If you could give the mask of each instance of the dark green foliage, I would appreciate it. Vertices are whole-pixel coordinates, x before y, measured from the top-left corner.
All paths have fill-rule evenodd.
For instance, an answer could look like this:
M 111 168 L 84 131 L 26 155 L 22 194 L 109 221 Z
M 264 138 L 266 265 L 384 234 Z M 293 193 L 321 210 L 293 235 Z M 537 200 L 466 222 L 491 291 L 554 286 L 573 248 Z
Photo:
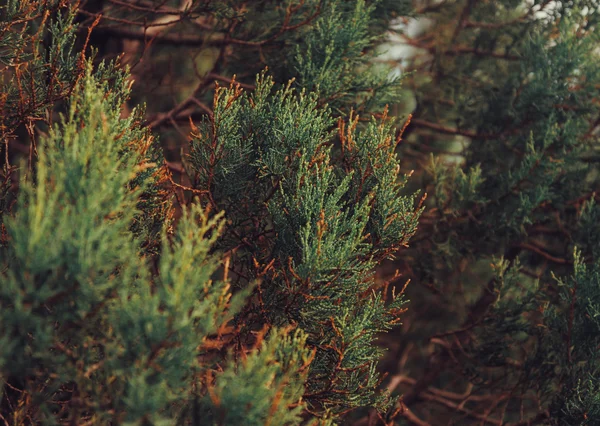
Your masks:
M 355 407 L 375 404 L 385 408 L 385 397 L 374 396 L 377 380 L 374 368 L 381 352 L 372 344 L 376 333 L 391 328 L 403 304 L 402 297 L 395 298 L 386 306 L 381 296 L 374 293 L 373 267 L 406 243 L 415 229 L 419 212 L 414 210 L 414 197 L 401 196 L 402 182 L 398 183 L 399 166 L 394 152 L 395 144 L 388 124 L 373 121 L 362 131 L 356 131 L 357 121 L 351 117 L 347 132 L 340 120 L 341 155 L 332 155 L 332 119 L 327 109 L 318 107 L 316 94 L 296 93 L 288 86 L 272 93 L 273 81 L 263 75 L 257 80 L 255 91 L 249 96 L 236 86 L 216 91 L 213 119 L 195 130 L 189 160 L 190 174 L 204 204 L 215 210 L 225 209 L 230 224 L 219 247 L 235 256 L 231 259 L 244 273 L 241 283 L 261 278 L 257 304 L 246 313 L 250 317 L 243 322 L 248 328 L 256 320 L 279 326 L 295 324 L 308 333 L 308 342 L 318 349 L 311 367 L 306 398 L 315 410 L 330 409 L 336 413 Z
M 9 210 L 14 201 L 14 193 L 11 189 L 11 173 L 15 172 L 11 164 L 12 156 L 8 148 L 8 141 L 15 138 L 15 133 L 31 134 L 35 125 L 48 117 L 48 113 L 70 93 L 77 79 L 83 70 L 81 56 L 73 51 L 75 37 L 74 28 L 70 25 L 75 10 L 62 8 L 59 1 L 44 2 L 38 1 L 7 1 L 0 10 L 0 64 L 1 70 L 0 89 L 0 154 L 4 160 L 0 178 L 0 218 Z M 0 246 L 5 244 L 6 235 L 3 223 L 0 227 Z M 26 150 L 27 141 L 25 137 L 21 137 L 17 144 Z M 52 21 L 51 16 L 57 17 Z
M 297 424 L 301 423 L 302 404 L 296 404 L 291 409 L 286 404 L 290 401 L 299 401 L 304 391 L 303 382 L 313 354 L 306 346 L 306 335 L 297 330 L 292 336 L 284 330 L 280 332 L 273 330 L 268 340 L 241 362 L 230 361 L 224 373 L 219 375 L 214 385 L 199 405 L 207 410 L 200 413 L 206 424 L 267 424 L 282 425 Z M 257 392 L 263 393 L 269 397 L 257 399 Z M 324 421 L 319 424 L 326 424 L 330 422 Z M 274 364 L 273 359 L 279 361 Z
M 113 105 L 116 97 L 126 94 L 117 90 L 115 95 L 88 74 L 70 100 L 69 113 L 40 146 L 34 183 L 22 182 L 16 213 L 6 224 L 11 245 L 3 257 L 0 297 L 2 333 L 0 337 L 3 380 L 34 400 L 11 414 L 18 424 L 31 417 L 48 424 L 63 421 L 116 422 L 165 421 L 188 412 L 194 386 L 215 363 L 207 339 L 225 324 L 242 305 L 246 293 L 242 292 L 231 298 L 227 281 L 212 281 L 219 262 L 209 251 L 225 225 L 219 214 L 210 220 L 197 205 L 185 210 L 171 238 L 167 233 L 169 223 L 165 222 L 158 272 L 152 274 L 146 260 L 139 255 L 139 238 L 130 229 L 139 216 L 138 206 L 147 186 L 155 184 L 152 174 L 144 178 L 143 171 L 151 166 L 146 151 L 138 148 L 149 142 L 147 133 L 135 125 L 135 114 L 129 119 L 120 119 Z M 265 347 L 256 363 L 263 368 L 276 360 L 283 378 L 293 376 L 310 361 L 300 333 L 292 341 L 280 333 Z M 283 405 L 298 401 L 303 387 L 300 381 L 294 390 L 272 393 L 265 384 L 264 407 L 255 407 L 257 420 L 277 414 L 269 411 L 271 400 Z M 70 402 L 70 410 L 61 414 L 57 406 L 63 400 L 68 401 L 76 395 L 80 403 Z M 245 407 L 228 406 L 232 417 Z M 98 156 L 98 142 L 102 142 L 102 154 Z M 265 372 L 262 380 L 267 380 L 271 373 Z
M 324 1 L 274 6 L 268 2 L 246 11 L 226 3 L 193 5 L 184 13 L 205 14 L 217 20 L 216 31 L 234 22 L 240 27 L 221 36 L 207 35 L 207 44 L 263 48 L 275 63 L 244 91 L 237 83 L 216 90 L 209 115 L 191 125 L 190 152 L 182 158 L 191 183 L 177 183 L 166 168 L 158 144 L 144 121 L 144 110 L 125 108 L 131 84 L 117 61 L 98 63 L 94 68 L 84 56 L 86 28 L 72 23 L 76 11 L 59 4 L 28 2 L 21 9 L 11 3 L 3 9 L 6 31 L 20 43 L 5 45 L 6 53 L 27 60 L 27 66 L 10 63 L 2 75 L 8 78 L 2 94 L 7 112 L 18 112 L 4 128 L 6 184 L 15 186 L 16 202 L 3 202 L 3 249 L 0 264 L 0 378 L 3 382 L 0 415 L 17 424 L 333 424 L 346 412 L 367 406 L 384 412 L 395 402 L 381 388 L 376 366 L 383 351 L 375 343 L 378 334 L 398 323 L 406 302 L 401 293 L 388 295 L 374 276 L 375 266 L 404 247 L 415 230 L 420 212 L 414 196 L 402 194 L 406 179 L 400 172 L 392 123 L 386 114 L 361 125 L 353 107 L 370 116 L 395 96 L 385 71 L 376 71 L 369 62 L 384 20 L 372 5 Z M 16 167 L 13 137 L 24 128 L 29 130 L 21 140 L 36 146 L 26 164 Z M 22 67 L 50 71 L 51 82 L 37 86 L 43 78 L 32 72 L 26 76 L 34 88 L 29 93 L 20 82 Z M 268 75 L 291 77 L 299 77 L 283 86 Z M 300 42 L 311 53 L 306 61 L 294 47 Z M 175 206 L 171 194 L 181 189 L 187 192 Z M 30 28 L 14 28 L 18 12 Z M 99 34 L 128 30 L 98 26 Z M 268 45 L 274 42 L 289 46 L 283 52 Z M 265 66 L 259 64 L 248 67 L 253 74 Z M 49 30 L 34 31 L 44 22 Z M 55 84 L 62 89 L 56 93 L 48 88 Z M 273 27 L 260 24 L 273 18 Z
M 41 1 L 25 2 L 9 0 L 2 8 L 2 22 L 0 26 L 0 63 L 3 67 L 2 78 L 0 82 L 0 106 L 2 113 L 0 124 L 2 138 L 10 136 L 20 124 L 27 120 L 34 122 L 43 119 L 45 110 L 69 94 L 75 81 L 82 71 L 82 57 L 74 51 L 75 29 L 71 24 L 75 10 L 64 9 L 64 1 Z
M 439 394 L 440 414 L 430 417 L 431 424 L 445 424 L 448 414 L 466 424 L 478 424 L 483 418 L 492 423 L 543 424 L 598 424 L 598 333 L 594 318 L 600 288 L 595 264 L 598 249 L 596 211 L 597 167 L 593 158 L 598 145 L 599 85 L 598 63 L 598 2 L 516 2 L 512 1 L 476 2 L 465 0 L 422 5 L 423 13 L 433 21 L 411 43 L 421 49 L 410 65 L 415 71 L 410 78 L 418 106 L 403 151 L 430 166 L 419 174 L 432 193 L 411 253 L 405 252 L 413 277 L 425 286 L 411 294 L 413 305 L 434 302 L 445 321 L 429 321 L 429 336 L 405 337 L 418 345 L 433 343 L 438 347 L 433 355 L 409 357 L 409 375 L 417 378 L 416 384 L 405 387 L 406 401 L 421 419 L 432 407 L 417 401 L 431 385 L 446 390 L 469 388 L 470 405 L 461 405 L 459 400 Z M 415 328 L 425 319 L 415 318 Z M 495 400 L 486 401 L 486 395 L 494 395 Z
M 297 82 L 302 87 L 310 90 L 318 89 L 322 99 L 336 111 L 347 108 L 352 104 L 357 110 L 380 111 L 387 103 L 397 100 L 398 80 L 389 81 L 388 74 L 389 70 L 385 67 L 379 71 L 367 72 L 372 65 L 373 54 L 363 54 L 377 38 L 371 34 L 369 27 L 375 7 L 366 5 L 362 0 L 345 5 L 333 2 L 329 10 L 316 20 L 314 25 L 302 34 L 301 42 L 295 45 L 296 54 L 292 61 Z
M 552 417 L 556 419 L 556 424 L 593 424 L 600 419 L 600 389 L 597 384 L 600 377 L 600 359 L 598 355 L 600 344 L 600 265 L 597 259 L 587 266 L 580 251 L 576 250 L 574 254 L 574 272 L 572 276 L 558 280 L 561 303 L 548 309 L 546 314 L 548 326 L 554 331 L 549 335 L 545 350 L 552 355 L 552 361 L 558 371 L 558 375 L 564 382 L 560 394 L 556 396 L 550 409 Z

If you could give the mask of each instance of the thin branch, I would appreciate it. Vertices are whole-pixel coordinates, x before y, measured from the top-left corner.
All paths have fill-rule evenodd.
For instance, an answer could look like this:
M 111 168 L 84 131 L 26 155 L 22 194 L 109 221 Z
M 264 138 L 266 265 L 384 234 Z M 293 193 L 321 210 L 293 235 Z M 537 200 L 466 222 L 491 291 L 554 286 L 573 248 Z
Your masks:
M 572 261 L 562 258 L 557 257 L 550 254 L 541 248 L 531 243 L 520 243 L 519 246 L 521 248 L 535 253 L 541 256 L 547 260 L 559 264 L 572 264 Z

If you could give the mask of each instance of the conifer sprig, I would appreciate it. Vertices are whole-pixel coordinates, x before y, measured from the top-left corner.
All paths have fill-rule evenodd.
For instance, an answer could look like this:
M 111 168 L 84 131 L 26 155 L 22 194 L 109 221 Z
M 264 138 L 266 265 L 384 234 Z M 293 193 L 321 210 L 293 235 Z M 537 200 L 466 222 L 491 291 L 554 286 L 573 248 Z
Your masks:
M 414 232 L 420 211 L 414 208 L 415 197 L 401 194 L 404 184 L 394 152 L 393 131 L 384 117 L 380 123 L 374 121 L 361 132 L 357 127 L 357 117 L 353 116 L 342 136 L 344 156 L 333 152 L 334 120 L 327 108 L 318 106 L 318 94 L 294 91 L 289 84 L 273 93 L 273 80 L 264 73 L 257 79 L 254 92 L 246 93 L 234 82 L 229 88 L 217 88 L 212 118 L 200 125 L 193 135 L 189 160 L 190 173 L 205 205 L 214 209 L 226 209 L 229 224 L 219 245 L 224 251 L 236 253 L 232 259 L 240 284 L 259 278 L 262 284 L 255 290 L 255 301 L 238 320 L 250 329 L 255 315 L 270 325 L 296 325 L 308 334 L 307 343 L 318 349 L 309 374 L 306 398 L 315 410 L 330 409 L 338 414 L 358 406 L 375 404 L 384 410 L 388 405 L 386 397 L 374 393 L 379 381 L 374 369 L 381 351 L 374 345 L 376 333 L 387 330 L 395 323 L 404 301 L 400 294 L 388 305 L 376 289 L 373 273 L 376 263 L 404 245 Z

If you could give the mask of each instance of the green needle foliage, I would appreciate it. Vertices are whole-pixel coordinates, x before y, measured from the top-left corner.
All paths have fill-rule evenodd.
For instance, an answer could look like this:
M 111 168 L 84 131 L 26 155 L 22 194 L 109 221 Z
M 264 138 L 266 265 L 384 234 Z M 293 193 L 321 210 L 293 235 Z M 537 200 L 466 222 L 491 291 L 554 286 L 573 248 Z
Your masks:
M 406 243 L 415 230 L 419 212 L 414 210 L 414 197 L 401 195 L 404 182 L 398 179 L 399 165 L 394 150 L 396 145 L 388 125 L 374 120 L 360 132 L 356 130 L 357 119 L 351 118 L 348 128 L 340 118 L 339 138 L 342 142 L 342 152 L 332 155 L 332 126 L 335 122 L 326 108 L 318 108 L 316 94 L 296 93 L 288 86 L 273 93 L 273 82 L 263 74 L 257 79 L 255 91 L 248 96 L 235 85 L 228 89 L 217 89 L 213 116 L 193 132 L 189 160 L 190 175 L 204 205 L 216 211 L 223 209 L 228 213 L 229 226 L 219 247 L 232 255 L 232 262 L 245 273 L 244 282 L 261 278 L 256 304 L 251 306 L 243 323 L 249 329 L 254 321 L 277 326 L 295 324 L 309 333 L 308 341 L 318 349 L 311 367 L 306 398 L 313 406 L 338 412 L 355 407 L 386 404 L 386 398 L 373 395 L 378 380 L 374 368 L 381 351 L 373 345 L 376 332 L 387 330 L 395 323 L 404 301 L 396 296 L 386 305 L 381 295 L 374 292 L 373 267 Z
M 114 96 L 105 84 L 98 83 L 88 72 L 70 99 L 69 112 L 40 145 L 35 177 L 32 182 L 22 181 L 14 216 L 5 221 L 10 244 L 3 256 L 1 300 L 2 345 L 1 362 L 6 391 L 19 388 L 19 408 L 12 413 L 12 420 L 19 425 L 31 419 L 48 424 L 64 421 L 119 422 L 167 418 L 174 405 L 190 399 L 191 384 L 200 365 L 197 346 L 226 321 L 241 306 L 241 296 L 230 299 L 229 285 L 223 281 L 212 282 L 211 277 L 219 263 L 209 252 L 223 225 L 219 216 L 209 220 L 198 206 L 185 212 L 171 238 L 167 234 L 169 222 L 165 220 L 159 272 L 151 275 L 148 259 L 139 253 L 140 238 L 130 229 L 142 212 L 138 208 L 145 186 L 156 183 L 150 175 L 143 180 L 144 170 L 154 167 L 141 147 L 148 142 L 145 133 L 130 119 L 120 119 L 115 97 L 125 95 L 123 86 Z M 70 409 L 63 413 L 58 404 L 71 400 Z
M 0 12 L 0 423 L 19 425 L 444 425 L 600 425 L 600 260 L 598 140 L 600 120 L 599 12 L 598 0 L 398 1 L 285 0 L 87 1 L 4 1 Z M 390 31 L 414 51 L 402 60 L 401 79 L 379 55 Z M 411 116 L 388 117 L 388 109 Z
M 380 388 L 381 376 L 375 369 L 383 350 L 376 345 L 377 336 L 399 322 L 406 300 L 375 280 L 375 266 L 405 246 L 415 231 L 421 208 L 415 206 L 415 196 L 402 193 L 406 182 L 395 153 L 397 139 L 388 116 L 370 117 L 366 110 L 383 102 L 370 92 L 375 73 L 355 73 L 354 66 L 370 67 L 363 53 L 373 43 L 374 7 L 359 1 L 351 7 L 338 3 L 318 3 L 313 25 L 293 36 L 303 37 L 312 57 L 304 63 L 297 50 L 290 53 L 302 81 L 321 74 L 322 82 L 277 84 L 267 71 L 260 73 L 247 92 L 237 82 L 215 90 L 211 113 L 191 126 L 189 153 L 182 158 L 191 183 L 177 184 L 168 170 L 150 129 L 144 125 L 144 109 L 123 110 L 132 85 L 117 62 L 93 64 L 83 56 L 89 35 L 73 23 L 76 7 L 32 1 L 20 6 L 12 3 L 2 9 L 5 31 L 18 38 L 18 31 L 33 35 L 3 49 L 21 62 L 10 59 L 3 70 L 5 120 L 3 138 L 6 201 L 2 205 L 3 244 L 0 261 L 0 367 L 2 420 L 18 424 L 181 424 L 276 425 L 337 423 L 343 414 L 358 408 L 390 409 L 396 401 Z M 41 96 L 36 73 L 22 74 L 23 69 L 46 69 L 63 90 L 27 111 L 21 108 Z M 285 28 L 254 35 L 265 41 L 296 26 L 293 14 L 308 13 L 310 4 L 281 8 Z M 30 158 L 21 158 L 13 150 L 14 142 L 33 145 Z M 341 57 L 338 47 L 360 37 L 361 41 Z M 55 49 L 47 55 L 24 55 L 37 49 Z M 172 193 L 182 189 L 188 194 L 176 204 Z M 367 113 L 364 125 L 353 111 L 353 106 Z M 344 80 L 330 78 L 343 63 Z M 231 15 L 225 6 L 204 12 Z M 376 72 L 382 88 L 389 84 L 384 73 Z M 324 52 L 319 46 L 328 36 L 332 39 Z M 44 38 L 64 46 L 60 52 Z M 272 73 L 281 75 L 285 69 L 274 67 Z M 335 111 L 325 103 L 332 96 Z

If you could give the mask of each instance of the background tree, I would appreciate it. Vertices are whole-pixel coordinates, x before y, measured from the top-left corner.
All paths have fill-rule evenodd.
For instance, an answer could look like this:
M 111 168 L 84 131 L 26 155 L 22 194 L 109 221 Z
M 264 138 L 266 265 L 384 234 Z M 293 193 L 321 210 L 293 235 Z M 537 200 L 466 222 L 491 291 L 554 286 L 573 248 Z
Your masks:
M 404 83 L 417 106 L 400 150 L 405 166 L 416 169 L 412 183 L 428 190 L 428 206 L 410 250 L 402 253 L 400 264 L 405 275 L 413 279 L 408 293 L 411 301 L 401 332 L 390 345 L 396 354 L 384 365 L 393 374 L 388 387 L 404 394 L 405 417 L 411 424 L 446 424 L 448 417 L 461 424 L 594 424 L 598 422 L 598 354 L 599 336 L 595 316 L 600 288 L 594 275 L 597 249 L 595 218 L 598 181 L 596 160 L 598 123 L 598 2 L 500 1 L 477 1 L 418 2 L 415 15 L 421 28 L 408 21 L 395 37 L 414 51 L 403 62 L 404 69 L 413 71 Z

